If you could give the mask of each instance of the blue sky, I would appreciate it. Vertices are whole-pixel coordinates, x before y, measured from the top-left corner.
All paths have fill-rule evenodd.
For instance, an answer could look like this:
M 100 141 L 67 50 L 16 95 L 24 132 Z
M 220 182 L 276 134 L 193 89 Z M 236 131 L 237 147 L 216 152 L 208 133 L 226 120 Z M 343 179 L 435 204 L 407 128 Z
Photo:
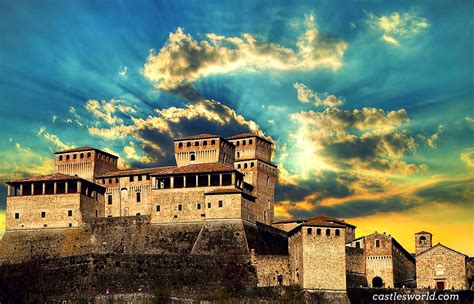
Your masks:
M 323 212 L 349 219 L 358 225 L 360 233 L 386 229 L 410 249 L 413 230 L 431 230 L 438 240 L 456 249 L 472 254 L 474 186 L 473 19 L 473 1 L 380 2 L 314 1 L 273 1 L 270 6 L 267 1 L 222 2 L 218 1 L 0 1 L 0 114 L 2 118 L 0 133 L 0 179 L 4 180 L 53 171 L 52 151 L 74 146 L 91 145 L 118 154 L 123 161 L 120 166 L 146 167 L 173 163 L 171 138 L 199 133 L 220 133 L 225 136 L 248 131 L 272 138 L 278 144 L 274 159 L 281 171 L 277 189 L 277 216 L 282 217 L 301 217 Z M 5 206 L 5 185 L 0 188 L 0 208 Z

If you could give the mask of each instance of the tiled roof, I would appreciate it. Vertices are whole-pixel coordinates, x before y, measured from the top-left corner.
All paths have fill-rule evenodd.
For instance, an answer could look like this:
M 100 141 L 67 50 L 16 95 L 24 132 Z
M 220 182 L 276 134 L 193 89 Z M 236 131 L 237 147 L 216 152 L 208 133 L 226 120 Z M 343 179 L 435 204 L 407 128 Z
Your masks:
M 250 133 L 241 133 L 243 134 L 239 134 L 229 137 L 226 138 L 229 140 L 240 139 L 252 137 L 256 137 L 260 139 L 269 143 L 273 143 L 272 142 L 258 135 Z
M 306 221 L 302 219 L 293 220 L 295 219 L 287 219 L 289 220 L 284 220 L 274 221 L 273 224 L 278 224 L 295 223 L 300 223 Z
M 463 253 L 460 252 L 450 248 L 440 243 L 437 244 L 426 250 L 416 256 L 417 258 L 434 249 L 438 247 L 440 247 L 450 251 L 466 257 L 468 258 L 468 256 Z
M 205 193 L 206 195 L 219 194 L 238 194 L 242 193 L 242 191 L 234 188 L 235 189 L 228 189 L 222 188 L 220 189 L 216 189 Z
M 340 220 L 336 218 L 334 218 L 324 214 L 319 214 L 321 215 L 317 215 L 308 219 L 308 221 L 315 220 L 323 221 L 327 222 L 331 222 L 339 224 L 346 226 L 355 227 L 353 228 L 357 227 L 353 225 L 345 222 L 344 220 Z
M 96 148 L 88 146 L 83 146 L 75 148 L 59 151 L 55 152 L 55 154 L 66 153 L 76 152 L 87 151 L 93 150 L 103 152 L 101 153 L 107 154 L 116 158 L 118 158 L 118 156 L 112 154 Z
M 59 181 L 72 180 L 76 180 L 83 179 L 76 176 L 72 176 L 64 174 L 58 173 L 53 173 L 55 174 L 42 175 L 19 179 L 12 180 L 6 183 L 15 183 L 26 182 L 45 181 Z
M 145 174 L 151 174 L 158 173 L 164 170 L 168 170 L 171 168 L 177 168 L 175 167 L 170 166 L 166 167 L 162 167 L 142 168 L 133 168 L 122 170 L 108 172 L 97 175 L 96 179 L 112 177 L 127 176 Z
M 422 234 L 428 234 L 432 235 L 430 232 L 422 231 L 415 233 L 415 235 Z
M 174 140 L 177 141 L 184 140 L 199 139 L 212 138 L 216 138 L 220 137 L 219 135 L 207 134 L 200 134 L 196 135 L 188 136 L 177 139 Z
M 211 163 L 207 164 L 198 164 L 190 165 L 179 167 L 173 167 L 163 168 L 163 170 L 160 170 L 151 175 L 164 175 L 183 174 L 202 173 L 225 172 L 232 172 L 237 170 L 232 167 L 220 164 Z
M 328 227 L 343 228 L 347 227 L 345 225 L 328 222 L 319 220 L 311 220 L 300 225 L 303 226 L 315 226 Z

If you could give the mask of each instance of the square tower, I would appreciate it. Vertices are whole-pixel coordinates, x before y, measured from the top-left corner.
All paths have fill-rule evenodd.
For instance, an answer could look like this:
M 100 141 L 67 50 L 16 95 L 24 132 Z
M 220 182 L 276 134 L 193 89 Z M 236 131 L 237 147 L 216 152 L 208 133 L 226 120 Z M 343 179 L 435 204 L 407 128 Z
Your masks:
M 274 195 L 277 176 L 277 167 L 271 163 L 272 149 L 273 142 L 254 134 L 247 133 L 237 135 L 227 138 L 235 147 L 235 159 L 234 168 L 245 174 L 244 181 L 253 186 L 253 194 L 257 199 L 255 209 L 257 221 L 270 225 L 272 224 L 274 215 Z
M 415 254 L 418 255 L 432 247 L 432 234 L 428 232 L 424 231 L 421 231 L 415 234 Z
M 85 179 L 94 182 L 97 175 L 112 171 L 116 171 L 117 167 L 118 157 L 109 153 L 90 147 L 85 146 L 77 148 L 55 152 L 55 162 L 56 172 L 72 176 L 77 176 Z
M 197 164 L 202 164 L 213 163 L 233 166 L 234 162 L 235 147 L 231 142 L 217 135 L 205 134 L 186 137 L 174 140 L 174 147 L 176 163 L 178 167 Z

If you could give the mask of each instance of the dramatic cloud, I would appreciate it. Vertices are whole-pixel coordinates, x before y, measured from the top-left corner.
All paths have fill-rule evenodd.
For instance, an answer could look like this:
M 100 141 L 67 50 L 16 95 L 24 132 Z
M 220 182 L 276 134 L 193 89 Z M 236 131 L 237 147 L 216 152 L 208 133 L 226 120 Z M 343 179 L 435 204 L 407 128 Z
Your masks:
M 104 100 L 100 102 L 96 100 L 88 100 L 86 104 L 86 109 L 98 118 L 104 120 L 109 124 L 122 123 L 122 120 L 116 114 L 127 114 L 136 112 L 134 108 L 125 105 L 123 101 L 114 99 L 113 99 L 108 102 Z
M 470 147 L 463 150 L 460 155 L 460 158 L 468 167 L 473 168 L 474 168 L 474 147 Z
M 192 36 L 184 33 L 183 28 L 178 28 L 175 33 L 170 33 L 167 43 L 156 53 L 152 50 L 143 69 L 144 76 L 156 84 L 158 88 L 179 93 L 186 96 L 196 95 L 192 86 L 196 80 L 212 75 L 230 73 L 240 69 L 245 69 L 249 71 L 271 70 L 290 71 L 301 70 L 306 71 L 323 68 L 335 70 L 341 66 L 344 53 L 347 47 L 347 43 L 340 39 L 330 37 L 320 33 L 316 26 L 315 16 L 311 14 L 306 17 L 305 24 L 305 30 L 296 42 L 296 50 L 273 43 L 264 41 L 258 37 L 245 33 L 240 37 L 225 37 L 212 33 L 205 35 L 202 40 L 194 40 Z
M 380 37 L 386 42 L 398 46 L 400 45 L 400 39 L 406 37 L 410 37 L 415 35 L 429 26 L 428 20 L 426 18 L 418 17 L 414 12 L 409 12 L 401 14 L 397 12 L 395 12 L 389 15 L 383 15 L 379 17 L 371 13 L 368 14 L 368 22 L 371 27 L 380 31 L 384 34 Z
M 47 141 L 51 143 L 52 145 L 50 148 L 51 151 L 54 152 L 62 150 L 65 150 L 73 148 L 75 146 L 67 144 L 60 140 L 58 136 L 51 134 L 47 132 L 45 127 L 41 127 L 37 133 L 37 137 L 41 136 Z
M 173 139 L 201 133 L 218 133 L 224 136 L 228 136 L 245 132 L 251 132 L 264 136 L 258 125 L 238 114 L 232 109 L 218 102 L 211 100 L 203 100 L 181 107 L 171 107 L 163 109 L 156 109 L 155 114 L 144 118 L 134 117 L 131 111 L 120 111 L 124 116 L 122 120 L 106 113 L 113 113 L 112 108 L 116 105 L 113 100 L 109 102 L 94 103 L 94 107 L 86 106 L 87 110 L 102 120 L 102 126 L 90 126 L 88 130 L 89 134 L 101 137 L 108 140 L 127 139 L 132 139 L 124 149 L 127 160 L 135 164 L 145 163 L 158 164 L 169 164 L 173 159 Z
M 425 200 L 432 202 L 458 204 L 470 206 L 474 203 L 474 178 L 471 178 L 455 180 L 445 180 L 435 183 L 429 185 L 422 188 L 415 192 L 416 196 Z
M 2 161 L 0 164 L 0 180 L 4 181 L 16 178 L 20 178 L 28 176 L 39 175 L 49 173 L 54 170 L 54 159 L 49 155 L 46 156 L 33 151 L 32 149 L 24 146 L 19 143 L 11 142 L 12 147 L 5 147 L 0 152 L 0 158 Z
M 337 97 L 333 95 L 330 95 L 326 93 L 320 94 L 310 89 L 306 85 L 297 82 L 293 85 L 297 92 L 297 97 L 300 102 L 305 103 L 314 103 L 316 106 L 335 107 L 342 105 L 344 103 L 343 99 Z

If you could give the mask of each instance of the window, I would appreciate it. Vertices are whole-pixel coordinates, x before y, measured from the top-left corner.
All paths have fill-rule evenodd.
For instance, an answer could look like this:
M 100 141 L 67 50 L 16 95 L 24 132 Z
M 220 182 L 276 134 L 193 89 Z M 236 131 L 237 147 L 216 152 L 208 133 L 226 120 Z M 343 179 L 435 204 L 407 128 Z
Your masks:
M 146 175 L 146 180 L 150 180 L 150 175 Z
M 211 140 L 211 145 L 215 145 L 215 140 Z
M 246 140 L 243 140 L 242 145 L 246 145 Z
M 108 182 L 111 184 L 112 183 L 112 179 L 110 177 Z
M 207 146 L 207 141 L 205 139 L 203 142 L 204 147 L 205 146 Z
M 241 157 L 240 156 L 240 152 L 237 152 L 237 158 Z
M 238 164 L 237 168 L 238 166 L 238 169 L 241 169 L 241 164 Z
M 156 205 L 156 212 L 160 212 L 160 205 Z
M 197 203 L 196 208 L 198 210 L 202 209 L 201 208 L 201 203 Z
M 236 146 L 240 146 L 240 142 L 238 140 L 236 143 Z
M 183 206 L 184 205 L 180 204 L 178 206 L 178 211 L 183 211 Z
M 249 139 L 249 145 L 251 145 L 253 143 L 252 139 Z
M 199 146 L 199 142 L 197 140 L 195 143 L 195 146 Z
M 66 155 L 66 160 L 69 160 L 70 159 L 70 155 Z
M 68 216 L 71 217 L 73 212 L 71 211 L 73 210 L 68 210 Z
M 84 157 L 84 153 L 80 153 L 80 159 L 83 159 Z
M 270 183 L 270 176 L 267 176 L 266 186 L 268 187 Z
M 101 182 L 103 184 L 105 184 L 105 179 L 102 179 Z
M 190 141 L 189 143 L 188 141 L 186 144 L 187 147 L 190 147 L 191 145 Z
M 307 230 L 307 234 L 310 235 L 312 234 L 312 228 L 308 228 Z
M 112 205 L 112 195 L 108 195 L 107 200 L 108 198 L 108 205 Z
M 98 217 L 98 210 L 95 211 L 96 217 Z
M 207 203 L 207 208 L 211 208 L 211 206 L 212 206 L 210 202 Z
M 47 224 L 44 224 L 43 227 L 47 227 Z
M 223 207 L 223 202 L 224 201 L 220 200 L 218 202 L 218 207 L 221 207 L 219 208 Z
M 329 236 L 330 236 L 330 229 L 326 229 L 326 235 Z
M 182 148 L 183 146 L 182 142 L 181 141 L 178 145 L 179 148 Z
M 360 242 L 356 242 L 355 244 L 355 248 L 360 248 Z
M 138 181 L 142 181 L 142 176 L 140 175 L 137 177 Z
M 338 229 L 335 230 L 335 235 L 338 236 L 340 235 L 340 230 Z
M 119 182 L 119 178 L 116 178 L 115 181 L 117 184 Z
M 130 182 L 133 182 L 134 180 L 134 176 L 130 176 L 129 179 Z
M 77 154 L 73 154 L 73 159 L 77 159 Z
M 377 248 L 380 247 L 380 240 L 376 240 L 376 246 Z
M 244 165 L 244 168 L 247 168 L 248 166 L 246 162 Z
M 317 230 L 317 235 L 321 235 L 321 230 L 319 227 Z
M 140 213 L 136 213 L 136 216 L 140 216 L 141 214 Z
M 87 154 L 87 158 L 91 158 L 91 152 L 88 152 Z
M 195 161 L 196 159 L 195 154 L 196 153 L 192 152 L 190 154 L 190 159 L 191 161 Z
M 59 161 L 62 161 L 63 160 L 63 156 L 61 154 L 59 157 Z
M 71 227 L 72 227 L 72 223 L 69 223 L 68 226 Z
M 20 218 L 20 214 L 19 213 L 15 213 L 15 219 L 19 219 Z
M 254 166 L 254 162 L 251 162 L 250 167 L 253 168 Z
M 419 244 L 422 245 L 426 245 L 426 237 L 425 236 L 421 236 L 419 239 Z
M 141 202 L 141 193 L 140 192 L 136 192 L 136 201 L 137 203 Z
M 41 214 L 41 218 L 45 218 L 46 216 L 46 212 L 42 211 Z

